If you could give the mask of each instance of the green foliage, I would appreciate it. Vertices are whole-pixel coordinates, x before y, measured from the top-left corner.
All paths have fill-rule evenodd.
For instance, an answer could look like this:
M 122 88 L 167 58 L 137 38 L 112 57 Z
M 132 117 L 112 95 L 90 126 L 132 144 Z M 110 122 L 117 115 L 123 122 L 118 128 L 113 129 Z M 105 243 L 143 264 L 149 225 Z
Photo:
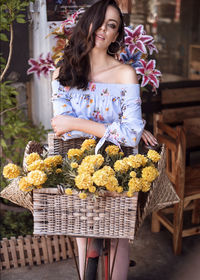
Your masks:
M 0 239 L 4 238 L 5 237 L 9 238 L 13 236 L 18 237 L 16 236 L 23 235 L 30 235 L 34 232 L 32 232 L 33 226 L 33 220 L 32 215 L 30 212 L 26 211 L 19 213 L 18 213 L 11 211 L 2 211 L 1 215 L 0 216 L 0 225 L 1 223 L 0 232 Z
M 9 31 L 11 23 L 16 20 L 19 23 L 25 23 L 25 16 L 24 11 L 25 13 L 26 9 L 30 2 L 34 2 L 33 1 L 27 0 L 23 1 L 19 0 L 0 0 L 0 23 L 1 21 L 0 31 Z M 2 32 L 4 39 L 2 39 L 2 35 L 0 35 L 1 40 L 2 40 L 6 41 L 6 37 L 8 37 L 3 33 Z
M 47 132 L 41 124 L 38 126 L 34 126 L 31 122 L 26 116 L 24 112 L 18 105 L 16 97 L 18 93 L 15 88 L 11 86 L 9 81 L 6 81 L 1 84 L 1 97 L 0 101 L 1 113 L 1 138 L 2 156 L 1 160 L 3 166 L 9 160 L 18 164 L 22 164 L 23 154 L 26 145 L 29 141 L 34 140 L 38 142 L 44 141 Z M 2 177 L 2 182 L 1 186 L 4 187 L 6 183 Z

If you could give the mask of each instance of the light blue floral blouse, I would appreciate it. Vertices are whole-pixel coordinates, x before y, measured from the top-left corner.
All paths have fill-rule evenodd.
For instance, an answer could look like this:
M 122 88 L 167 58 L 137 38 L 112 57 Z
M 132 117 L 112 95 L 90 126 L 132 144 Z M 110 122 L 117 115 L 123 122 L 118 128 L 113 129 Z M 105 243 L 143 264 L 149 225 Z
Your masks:
M 60 84 L 58 80 L 54 80 L 52 83 L 53 96 L 52 96 L 54 116 L 59 115 L 68 115 L 79 118 L 86 119 L 105 124 L 106 130 L 104 135 L 99 142 L 96 148 L 96 153 L 106 140 L 118 145 L 136 147 L 140 140 L 144 127 L 145 123 L 142 119 L 141 108 L 140 87 L 139 84 L 119 84 L 93 83 L 89 83 L 86 91 L 81 90 L 81 89 L 65 87 Z M 80 131 L 71 131 L 63 135 L 63 139 L 66 140 L 73 138 L 84 137 L 95 137 Z

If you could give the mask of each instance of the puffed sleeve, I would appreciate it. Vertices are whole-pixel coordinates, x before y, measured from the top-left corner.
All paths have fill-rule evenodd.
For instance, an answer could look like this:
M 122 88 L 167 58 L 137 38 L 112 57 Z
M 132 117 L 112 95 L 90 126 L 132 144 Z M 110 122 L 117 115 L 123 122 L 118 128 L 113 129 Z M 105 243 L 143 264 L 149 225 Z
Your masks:
M 67 115 L 75 117 L 77 117 L 77 116 L 71 104 L 71 97 L 69 92 L 69 88 L 66 87 L 66 88 L 60 84 L 58 80 L 53 80 L 52 83 L 52 96 L 53 110 L 53 114 L 54 116 L 61 115 Z M 80 131 L 76 131 L 74 130 L 62 135 L 62 137 L 63 140 L 67 140 L 73 138 L 86 137 L 90 137 L 91 139 L 91 135 L 85 133 Z
M 120 119 L 106 126 L 106 130 L 104 136 L 100 140 L 96 148 L 96 153 L 105 141 L 109 141 L 119 146 L 125 146 L 136 147 L 138 144 L 142 135 L 143 130 L 146 122 L 142 119 L 141 104 L 140 92 L 140 88 L 139 84 L 134 84 L 128 85 L 123 89 L 123 95 L 121 99 L 121 114 Z

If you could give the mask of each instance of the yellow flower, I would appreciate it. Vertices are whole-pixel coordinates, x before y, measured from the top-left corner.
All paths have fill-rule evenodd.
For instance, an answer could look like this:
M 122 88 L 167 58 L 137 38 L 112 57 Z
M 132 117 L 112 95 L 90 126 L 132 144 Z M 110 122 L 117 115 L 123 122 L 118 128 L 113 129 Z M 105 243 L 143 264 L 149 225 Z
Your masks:
M 55 164 L 57 165 L 61 165 L 63 161 L 62 156 L 60 155 L 57 155 L 53 156 Z
M 37 186 L 45 183 L 47 179 L 47 176 L 43 171 L 37 170 L 33 171 L 32 171 L 28 174 L 27 179 L 28 183 L 33 184 L 35 186 Z
M 57 168 L 59 169 L 56 169 L 56 174 L 62 173 L 62 169 L 61 168 Z
M 79 174 L 84 173 L 90 173 L 90 174 L 94 173 L 96 167 L 97 168 L 98 168 L 103 164 L 104 160 L 103 156 L 99 154 L 97 155 L 90 155 L 85 157 L 82 161 L 78 169 L 78 172 Z
M 71 163 L 71 168 L 73 168 L 74 169 L 78 167 L 78 163 L 74 162 Z
M 131 178 L 129 181 L 128 185 L 129 187 L 129 191 L 133 192 L 137 192 L 141 190 L 141 183 L 139 178 Z
M 157 162 L 160 160 L 160 154 L 154 150 L 149 150 L 147 154 L 147 157 L 152 160 L 152 161 L 156 163 Z
M 32 190 L 32 185 L 28 182 L 27 177 L 22 177 L 19 182 L 19 186 L 20 190 L 24 191 L 28 191 L 27 192 Z
M 84 199 L 88 198 L 87 197 L 87 194 L 85 193 L 80 193 L 79 196 L 79 198 Z
M 62 156 L 58 155 L 54 156 L 51 156 L 47 157 L 44 161 L 45 167 L 48 169 L 53 167 L 57 167 L 55 166 L 62 164 Z
M 108 184 L 105 185 L 107 186 L 105 186 L 108 191 L 113 192 L 117 189 L 112 185 Z
M 131 198 L 132 197 L 134 196 L 133 192 L 129 191 L 127 192 L 127 196 Z
M 104 171 L 109 175 L 107 176 L 114 175 L 115 175 L 115 171 L 109 166 L 105 166 L 101 169 Z
M 70 188 L 66 188 L 65 190 L 65 194 L 68 195 L 72 195 L 72 189 Z
M 136 172 L 135 171 L 131 171 L 130 174 L 130 175 L 132 178 L 136 178 Z
M 122 186 L 118 186 L 117 188 L 116 186 L 116 191 L 119 193 L 123 192 L 123 187 Z
M 147 162 L 148 161 L 147 158 L 144 158 L 146 157 L 140 154 L 136 154 L 138 155 L 131 155 L 127 158 L 125 159 L 128 165 L 132 167 L 133 168 L 137 168 L 141 166 L 144 166 Z
M 35 188 L 40 189 L 44 186 L 40 185 Z
M 91 186 L 90 188 L 89 186 L 89 192 L 94 193 L 96 191 L 96 187 L 95 186 Z
M 92 148 L 94 148 L 96 146 L 96 142 L 95 139 L 87 139 L 82 143 L 81 148 L 82 151 L 89 150 Z
M 91 174 L 85 173 L 81 174 L 80 174 L 76 176 L 75 181 L 76 186 L 80 189 L 87 189 L 93 185 L 93 181 L 91 176 L 89 175 Z
M 119 152 L 120 157 L 121 156 L 124 156 L 124 153 L 123 152 Z
M 80 159 L 83 153 L 84 152 L 80 149 L 69 149 L 67 155 L 69 159 L 72 159 L 73 157 L 77 159 Z
M 107 173 L 108 172 L 106 172 L 102 169 L 97 170 L 95 173 L 94 173 L 92 178 L 94 183 L 98 186 L 104 186 L 108 183 L 109 177 Z
M 140 154 L 136 154 L 135 156 L 135 160 L 143 166 L 145 166 L 148 161 L 148 160 L 145 156 Z
M 20 174 L 20 169 L 17 165 L 10 163 L 6 165 L 3 169 L 3 176 L 8 179 L 12 179 L 17 178 Z
M 117 155 L 119 152 L 119 147 L 115 145 L 110 145 L 108 146 L 107 146 L 105 150 L 108 155 L 110 156 Z
M 154 167 L 153 166 L 150 166 L 143 168 L 142 173 L 142 178 L 147 181 L 150 182 L 154 181 L 158 176 L 159 174 L 158 170 Z
M 28 155 L 25 159 L 26 164 L 29 165 L 33 163 L 33 162 L 37 160 L 41 160 L 41 158 L 39 154 L 37 153 L 32 153 Z
M 141 190 L 144 192 L 146 192 L 150 190 L 151 184 L 151 183 L 147 181 L 142 178 L 140 179 L 142 188 Z
M 40 171 L 44 170 L 45 166 L 44 161 L 42 160 L 37 160 L 32 163 L 33 164 L 28 165 L 28 171 L 38 170 L 42 170 Z
M 128 171 L 129 167 L 129 166 L 126 161 L 127 160 L 122 159 L 124 160 L 117 160 L 114 164 L 114 169 L 117 173 L 118 172 L 124 173 Z

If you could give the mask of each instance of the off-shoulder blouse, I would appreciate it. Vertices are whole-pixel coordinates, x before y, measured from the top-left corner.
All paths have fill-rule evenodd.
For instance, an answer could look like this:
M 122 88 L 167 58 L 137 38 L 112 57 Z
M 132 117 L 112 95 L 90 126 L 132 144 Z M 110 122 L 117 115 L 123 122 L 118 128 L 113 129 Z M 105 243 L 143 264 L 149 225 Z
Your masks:
M 105 133 L 99 142 L 96 148 L 96 152 L 101 147 L 106 140 L 118 145 L 136 147 L 140 140 L 145 124 L 144 120 L 142 118 L 141 107 L 140 88 L 139 84 L 112 84 L 92 82 L 89 83 L 87 90 L 65 87 L 60 84 L 58 80 L 54 80 L 52 83 L 52 88 L 53 92 L 52 99 L 54 116 L 59 115 L 68 115 L 82 119 L 86 119 L 105 124 L 106 129 Z M 85 137 L 95 137 L 80 131 L 71 131 L 63 135 L 63 140 L 67 140 L 72 138 Z

